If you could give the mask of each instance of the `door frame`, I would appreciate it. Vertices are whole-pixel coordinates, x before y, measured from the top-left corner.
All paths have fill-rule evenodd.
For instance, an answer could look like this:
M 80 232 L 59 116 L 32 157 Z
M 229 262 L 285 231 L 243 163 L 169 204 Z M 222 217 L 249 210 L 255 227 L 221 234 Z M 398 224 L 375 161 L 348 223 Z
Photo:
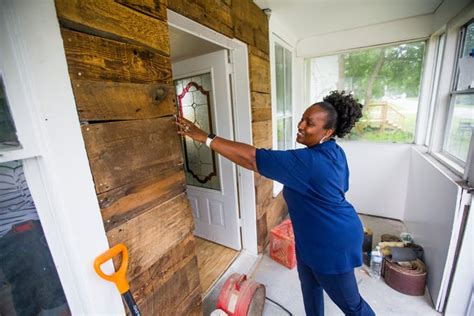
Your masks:
M 167 9 L 168 20 L 168 24 L 183 31 L 223 47 L 229 50 L 232 61 L 232 70 L 233 78 L 231 87 L 232 91 L 231 95 L 234 130 L 234 140 L 249 144 L 253 144 L 252 135 L 250 89 L 248 55 L 248 49 L 246 44 L 236 39 L 231 39 L 226 36 L 208 28 L 173 11 Z M 241 227 L 242 250 L 258 256 L 256 217 L 256 201 L 254 185 L 254 172 L 236 165 L 237 173 L 238 203 L 241 217 L 240 221 Z

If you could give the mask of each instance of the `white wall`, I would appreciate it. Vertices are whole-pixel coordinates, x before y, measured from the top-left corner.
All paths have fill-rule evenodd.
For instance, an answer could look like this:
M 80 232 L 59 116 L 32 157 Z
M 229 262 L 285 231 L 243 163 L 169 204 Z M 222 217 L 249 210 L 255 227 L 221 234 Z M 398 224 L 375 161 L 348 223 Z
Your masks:
M 404 221 L 408 229 L 412 234 L 416 243 L 422 245 L 425 251 L 425 261 L 428 271 L 427 285 L 433 301 L 436 305 L 441 287 L 451 241 L 451 236 L 460 192 L 460 188 L 445 171 L 437 167 L 430 156 L 413 147 L 411 151 L 411 160 L 410 164 Z
M 368 142 L 338 141 L 346 154 L 349 166 L 350 174 L 349 192 L 346 195 L 347 200 L 356 207 L 357 212 L 367 214 L 386 217 L 403 220 L 404 211 L 407 191 L 407 185 L 410 157 L 410 149 L 411 145 L 407 144 L 373 143 Z

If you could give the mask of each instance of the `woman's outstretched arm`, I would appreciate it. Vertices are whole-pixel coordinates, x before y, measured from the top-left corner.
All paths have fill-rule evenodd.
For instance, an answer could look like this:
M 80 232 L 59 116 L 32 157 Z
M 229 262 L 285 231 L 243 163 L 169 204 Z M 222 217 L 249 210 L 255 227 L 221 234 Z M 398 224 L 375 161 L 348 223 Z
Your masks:
M 250 145 L 225 139 L 220 137 L 215 137 L 211 144 L 211 149 L 237 164 L 245 168 L 255 171 L 257 171 L 256 164 L 256 148 Z M 200 129 L 187 119 L 179 116 L 176 120 L 176 124 L 178 127 L 178 134 L 187 136 L 201 143 L 205 143 L 207 138 L 207 133 Z

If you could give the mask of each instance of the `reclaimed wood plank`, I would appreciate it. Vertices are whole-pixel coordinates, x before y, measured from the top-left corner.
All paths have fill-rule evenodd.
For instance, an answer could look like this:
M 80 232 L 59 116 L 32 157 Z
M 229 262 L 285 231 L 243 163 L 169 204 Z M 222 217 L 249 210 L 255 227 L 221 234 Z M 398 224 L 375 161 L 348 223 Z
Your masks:
M 141 119 L 154 118 L 176 114 L 176 100 L 174 87 L 172 85 L 159 83 L 144 84 L 81 80 L 72 80 L 72 86 L 80 121 L 102 121 Z
M 255 41 L 255 45 L 258 49 L 266 54 L 269 54 L 270 50 L 269 43 L 269 39 L 268 34 L 266 34 L 263 32 L 259 30 L 255 30 L 254 33 Z
M 123 121 L 82 125 L 82 130 L 90 165 L 98 194 L 141 180 L 150 178 L 169 168 L 179 165 L 183 163 L 180 147 L 180 138 L 177 134 L 173 118 L 167 117 L 162 118 L 127 121 Z
M 167 13 L 166 9 L 167 1 L 165 0 L 114 0 L 117 2 L 128 7 L 148 15 L 159 19 L 163 21 L 167 22 Z
M 214 30 L 231 38 L 233 38 L 234 34 L 232 26 L 233 24 L 231 14 L 231 8 L 221 3 L 217 0 L 195 1 L 173 0 L 168 2 L 168 8 L 190 19 L 206 26 Z
M 235 250 L 210 241 L 205 240 L 201 238 L 196 238 L 196 253 L 198 261 L 199 272 L 203 297 L 208 293 L 213 285 L 225 272 L 239 252 Z
M 193 260 L 189 261 L 183 268 L 178 271 L 166 282 L 162 285 L 154 289 L 151 295 L 139 306 L 143 315 L 187 315 L 188 309 L 191 309 L 198 304 L 197 299 L 201 300 L 201 290 L 199 282 L 199 277 L 196 257 L 193 257 Z
M 65 28 L 61 28 L 61 32 L 63 40 L 69 72 L 71 79 L 80 79 L 100 81 L 104 80 L 109 81 L 142 83 L 161 82 L 159 83 L 171 84 L 172 79 L 170 59 L 143 47 L 119 42 L 79 32 L 69 30 Z
M 255 56 L 265 60 L 269 62 L 269 54 L 264 52 L 256 47 L 257 46 L 248 46 L 249 52 L 250 54 L 255 55 Z
M 266 218 L 266 214 L 264 212 L 261 217 L 257 219 L 257 244 L 258 252 L 260 253 L 264 251 L 266 246 L 268 242 L 268 234 Z
M 188 234 L 183 240 L 181 240 L 155 262 L 147 269 L 141 272 L 129 270 L 128 274 L 128 278 L 130 281 L 131 290 L 138 298 L 137 303 L 142 304 L 147 298 L 152 296 L 154 291 L 172 278 L 174 274 L 185 267 L 195 256 L 195 246 L 196 248 L 195 238 L 192 234 Z
M 276 226 L 284 220 L 288 213 L 287 207 L 282 195 L 283 194 L 279 194 L 276 198 L 272 199 L 267 208 L 266 213 L 267 230 L 269 234 L 272 228 Z
M 269 61 L 262 58 L 251 53 L 249 55 L 249 67 L 250 83 L 250 87 L 251 91 L 267 93 L 271 92 L 270 85 L 271 87 L 270 69 L 270 65 Z
M 162 204 L 157 206 L 119 226 L 112 229 L 107 232 L 109 244 L 114 245 L 120 242 L 126 243 L 130 256 L 129 269 L 133 275 L 137 275 L 153 266 L 153 264 L 173 248 L 177 243 L 185 238 L 193 230 L 194 226 L 191 208 L 185 194 L 182 194 Z M 196 274 L 198 274 L 198 270 L 196 266 Z
M 254 108 L 266 108 L 271 109 L 271 95 L 267 93 L 251 92 L 251 107 Z
M 148 47 L 167 56 L 170 55 L 168 26 L 166 22 L 154 18 L 131 9 L 112 0 L 55 0 L 57 13 L 61 24 L 73 29 L 113 39 L 119 39 L 130 43 L 143 45 Z
M 272 109 L 270 108 L 253 108 L 253 106 L 251 110 L 252 114 L 252 122 L 265 121 L 271 120 L 272 118 Z
M 126 222 L 132 218 L 141 214 L 152 207 L 160 204 L 186 191 L 185 176 L 183 166 L 179 165 L 159 172 L 144 181 L 134 182 L 98 195 L 99 203 L 104 224 L 105 230 L 108 231 Z
M 252 133 L 253 145 L 258 148 L 268 148 L 266 149 L 272 148 L 272 142 L 273 144 L 272 135 L 272 122 L 267 120 L 268 121 L 261 121 L 253 122 L 252 125 Z
M 235 37 L 240 40 L 248 44 L 249 45 L 255 45 L 254 29 L 252 27 L 250 23 L 243 20 L 239 18 L 234 16 L 234 29 L 233 29 Z

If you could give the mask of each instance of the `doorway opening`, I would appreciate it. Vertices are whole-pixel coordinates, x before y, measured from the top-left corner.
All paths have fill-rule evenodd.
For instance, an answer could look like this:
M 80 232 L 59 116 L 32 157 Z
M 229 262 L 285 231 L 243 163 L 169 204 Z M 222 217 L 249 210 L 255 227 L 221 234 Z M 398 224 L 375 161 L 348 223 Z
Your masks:
M 250 104 L 246 45 L 230 39 L 171 11 L 168 11 L 171 59 L 173 74 L 173 82 L 176 92 L 177 112 L 205 131 L 225 138 L 251 143 Z M 257 254 L 255 196 L 252 172 L 236 166 L 228 160 L 211 151 L 206 145 L 196 142 L 189 138 L 182 138 L 183 159 L 186 178 L 186 192 L 192 208 L 195 226 L 196 250 L 202 289 L 204 297 L 242 251 Z

